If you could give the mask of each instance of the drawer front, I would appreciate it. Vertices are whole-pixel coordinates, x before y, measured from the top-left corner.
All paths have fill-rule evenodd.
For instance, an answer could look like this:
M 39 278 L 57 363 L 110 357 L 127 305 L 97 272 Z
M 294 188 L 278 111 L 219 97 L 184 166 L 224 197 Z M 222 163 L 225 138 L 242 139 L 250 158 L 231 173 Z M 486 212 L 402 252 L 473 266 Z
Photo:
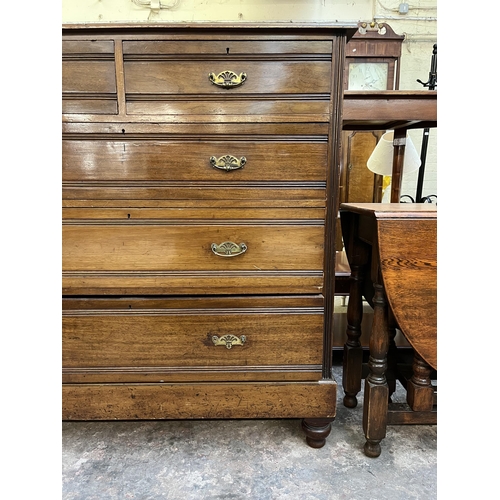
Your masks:
M 116 93 L 116 79 L 114 53 L 114 40 L 63 40 L 62 45 L 62 93 Z
M 251 372 L 272 371 L 315 371 L 318 378 L 323 359 L 322 343 L 323 335 L 323 307 L 281 307 L 281 299 L 270 297 L 266 304 L 259 307 L 248 307 L 246 300 L 238 299 L 228 301 L 232 307 L 222 307 L 222 301 L 205 299 L 186 308 L 172 308 L 168 298 L 154 308 L 142 308 L 137 299 L 130 300 L 126 310 L 119 304 L 113 309 L 108 302 L 107 307 L 92 309 L 63 309 L 63 368 L 72 373 L 101 370 L 101 374 L 112 369 L 125 373 L 131 369 L 152 368 L 158 373 L 163 370 L 165 375 L 172 379 L 174 367 L 182 372 L 195 367 L 201 371 L 220 373 L 220 367 L 231 367 L 235 373 L 240 366 Z
M 114 114 L 118 113 L 117 96 L 117 83 L 114 56 L 114 42 L 110 40 L 91 41 L 87 40 L 75 41 L 63 40 L 62 45 L 63 52 L 62 69 L 62 89 L 63 93 L 62 110 L 63 114 L 73 113 L 108 114 Z
M 64 298 L 62 327 L 63 383 L 166 383 L 258 381 L 291 382 L 320 380 L 325 354 L 323 350 L 323 314 L 324 300 L 321 295 L 272 296 L 175 298 Z
M 323 265 L 324 226 L 322 222 L 299 225 L 294 223 L 280 225 L 272 221 L 260 224 L 224 224 L 216 225 L 178 224 L 157 222 L 136 224 L 132 221 L 100 224 L 93 222 L 76 224 L 69 222 L 63 226 L 63 271 L 245 271 L 322 271 Z
M 62 66 L 62 82 L 63 92 L 68 93 L 77 93 L 79 94 L 86 93 L 90 94 L 95 93 L 116 93 L 116 84 L 115 67 L 113 61 L 63 61 Z
M 331 70 L 331 61 L 273 61 L 233 60 L 229 62 L 218 60 L 208 61 L 204 60 L 192 61 L 130 61 L 124 60 L 125 92 L 129 98 L 148 95 L 152 96 L 221 94 L 228 98 L 241 94 L 320 94 L 328 96 L 330 92 Z M 223 81 L 237 82 L 234 86 L 224 87 Z
M 295 141 L 292 137 L 288 141 L 212 140 L 201 138 L 197 141 L 137 140 L 63 140 L 63 181 L 136 181 L 140 180 L 153 181 L 222 181 L 226 182 L 253 181 L 324 181 L 326 177 L 327 161 L 327 141 Z
M 82 57 L 112 55 L 114 54 L 114 40 L 68 40 L 62 39 L 62 51 L 63 57 Z
M 171 40 L 124 40 L 123 45 L 123 53 L 125 58 L 136 56 L 178 56 L 189 55 L 196 56 L 205 55 L 220 56 L 227 60 L 231 60 L 232 56 L 274 55 L 287 56 L 309 56 L 309 58 L 331 55 L 332 49 L 332 41 L 324 40 L 309 40 L 305 41 L 295 40 L 235 40 L 233 36 L 225 40 L 185 40 L 181 41 Z

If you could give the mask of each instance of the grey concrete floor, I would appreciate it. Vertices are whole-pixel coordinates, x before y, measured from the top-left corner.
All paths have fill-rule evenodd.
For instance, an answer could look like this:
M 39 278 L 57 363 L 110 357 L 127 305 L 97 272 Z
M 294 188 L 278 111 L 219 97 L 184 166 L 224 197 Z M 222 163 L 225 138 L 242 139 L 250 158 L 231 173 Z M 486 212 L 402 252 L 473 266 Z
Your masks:
M 431 500 L 437 497 L 437 426 L 423 425 L 390 426 L 382 443 L 382 455 L 377 458 L 368 458 L 363 454 L 364 436 L 362 429 L 362 396 L 356 409 L 347 409 L 342 405 L 341 366 L 334 366 L 336 379 L 339 383 L 337 414 L 325 446 L 318 450 L 307 445 L 298 419 L 270 420 L 91 422 L 64 422 L 62 426 L 62 500 L 132 499 L 139 500 L 167 499 L 172 500 L 279 500 L 364 500 Z M 404 397 L 404 389 L 398 388 L 396 399 Z

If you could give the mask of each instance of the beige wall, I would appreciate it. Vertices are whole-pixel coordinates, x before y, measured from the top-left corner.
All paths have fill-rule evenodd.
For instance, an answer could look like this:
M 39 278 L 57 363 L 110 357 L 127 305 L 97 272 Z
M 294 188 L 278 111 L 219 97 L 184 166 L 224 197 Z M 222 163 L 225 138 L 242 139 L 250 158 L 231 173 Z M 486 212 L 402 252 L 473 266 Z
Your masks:
M 424 82 L 428 81 L 433 44 L 437 42 L 437 0 L 406 0 L 410 11 L 406 14 L 399 14 L 400 0 L 278 0 L 272 1 L 260 0 L 62 0 L 62 22 L 67 23 L 106 22 L 157 22 L 260 21 L 311 21 L 315 22 L 348 21 L 387 22 L 397 34 L 405 34 L 402 52 L 400 90 L 421 90 L 425 88 L 415 80 L 419 79 Z M 437 194 L 437 129 L 431 129 L 425 172 L 423 195 Z M 402 194 L 415 195 L 418 172 L 403 177 Z M 418 151 L 420 151 L 422 136 L 421 129 L 409 132 Z M 150 4 L 154 7 L 160 5 L 160 9 L 151 9 Z
M 371 18 L 373 0 L 360 0 L 347 2 L 342 0 L 279 0 L 275 1 L 261 0 L 153 0 L 153 6 L 157 2 L 162 7 L 153 11 L 143 3 L 152 4 L 147 0 L 62 0 L 63 22 L 154 21 L 321 21 L 344 20 L 359 20 Z

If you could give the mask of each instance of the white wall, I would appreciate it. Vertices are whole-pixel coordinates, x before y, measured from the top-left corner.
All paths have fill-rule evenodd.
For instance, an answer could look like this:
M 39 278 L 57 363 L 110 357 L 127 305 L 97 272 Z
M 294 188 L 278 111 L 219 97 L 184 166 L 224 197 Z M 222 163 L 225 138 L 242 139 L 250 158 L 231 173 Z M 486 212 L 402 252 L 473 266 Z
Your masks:
M 400 0 L 279 0 L 272 1 L 259 0 L 62 0 L 62 23 L 109 22 L 161 22 L 258 21 L 306 21 L 319 22 L 346 21 L 387 22 L 397 34 L 405 34 L 402 51 L 400 90 L 425 90 L 417 80 L 428 81 L 433 46 L 437 41 L 437 0 L 417 0 L 407 1 L 410 10 L 405 14 L 399 13 Z M 437 129 L 431 129 L 427 155 L 423 195 L 437 194 Z M 415 195 L 418 171 L 403 177 L 402 194 Z M 422 129 L 409 132 L 418 151 L 420 151 L 422 136 Z M 160 5 L 161 9 L 150 9 L 151 1 L 153 5 Z

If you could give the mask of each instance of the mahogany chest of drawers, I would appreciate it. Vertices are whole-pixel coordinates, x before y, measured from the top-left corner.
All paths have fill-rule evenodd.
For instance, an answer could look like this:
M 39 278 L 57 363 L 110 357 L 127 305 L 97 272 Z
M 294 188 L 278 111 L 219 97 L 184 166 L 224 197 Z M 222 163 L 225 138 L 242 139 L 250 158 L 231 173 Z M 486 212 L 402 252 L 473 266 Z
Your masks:
M 275 24 L 269 25 L 63 25 L 62 88 L 63 308 L 63 420 L 252 418 L 300 418 L 310 446 L 323 446 L 336 412 L 336 383 L 331 374 L 335 251 L 344 47 L 356 26 Z

